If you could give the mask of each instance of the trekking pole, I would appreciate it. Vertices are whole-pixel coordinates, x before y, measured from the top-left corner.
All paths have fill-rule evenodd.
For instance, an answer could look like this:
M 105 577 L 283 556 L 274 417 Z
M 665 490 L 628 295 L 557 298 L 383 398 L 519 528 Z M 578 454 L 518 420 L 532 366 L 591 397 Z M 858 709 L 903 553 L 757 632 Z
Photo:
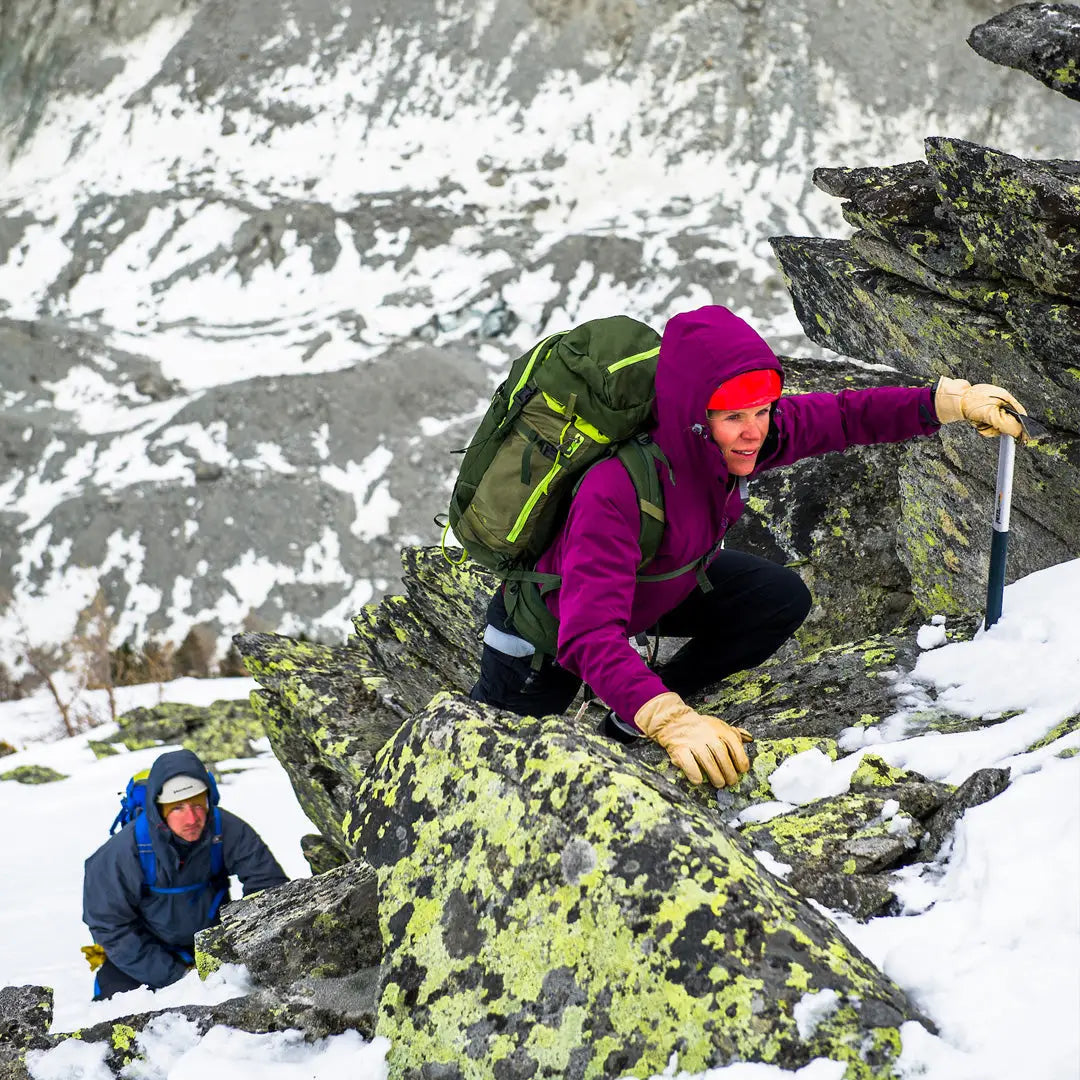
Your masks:
M 998 621 L 1001 615 L 1006 566 L 1015 455 L 1015 439 L 1003 434 L 1000 439 L 994 513 L 992 525 L 991 546 L 986 608 L 985 625 L 987 630 Z

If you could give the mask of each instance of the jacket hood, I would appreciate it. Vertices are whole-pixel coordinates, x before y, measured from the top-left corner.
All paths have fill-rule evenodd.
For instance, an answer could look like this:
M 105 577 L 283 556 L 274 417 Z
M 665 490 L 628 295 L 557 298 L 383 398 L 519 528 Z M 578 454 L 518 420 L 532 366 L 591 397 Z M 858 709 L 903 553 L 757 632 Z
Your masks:
M 657 439 L 669 456 L 710 468 L 712 475 L 727 475 L 721 450 L 712 442 L 707 425 L 707 402 L 718 385 L 735 376 L 754 369 L 771 369 L 778 372 L 783 384 L 783 368 L 765 340 L 743 320 L 722 306 L 712 305 L 673 316 L 666 325 L 662 338 L 656 373 L 656 395 Z
M 219 798 L 216 786 L 204 764 L 194 752 L 187 750 L 178 750 L 161 755 L 154 761 L 147 780 L 146 791 L 147 797 L 146 812 L 152 825 L 164 824 L 157 801 L 158 796 L 167 780 L 179 775 L 188 775 L 196 777 L 206 784 L 209 804 L 211 808 L 218 804 Z

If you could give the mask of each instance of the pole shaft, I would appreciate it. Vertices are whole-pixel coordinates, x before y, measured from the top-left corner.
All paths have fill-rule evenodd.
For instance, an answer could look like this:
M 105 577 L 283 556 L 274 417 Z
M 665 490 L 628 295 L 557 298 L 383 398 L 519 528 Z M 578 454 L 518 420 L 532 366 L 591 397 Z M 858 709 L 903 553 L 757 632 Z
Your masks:
M 992 530 L 990 561 L 990 570 L 988 582 L 985 623 L 987 630 L 998 621 L 1002 613 L 1003 591 L 1005 583 L 1005 572 L 1009 533 L 996 530 Z
M 1000 439 L 998 464 L 987 593 L 985 625 L 987 630 L 998 621 L 1002 612 L 1003 595 L 1006 568 L 1015 454 L 1015 442 L 1012 437 L 1003 435 Z

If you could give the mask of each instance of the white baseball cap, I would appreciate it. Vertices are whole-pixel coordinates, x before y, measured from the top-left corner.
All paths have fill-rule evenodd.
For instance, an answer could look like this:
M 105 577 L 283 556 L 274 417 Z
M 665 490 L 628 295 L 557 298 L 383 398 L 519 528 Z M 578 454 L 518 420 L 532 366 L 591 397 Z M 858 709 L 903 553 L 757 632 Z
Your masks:
M 182 801 L 191 798 L 208 790 L 207 786 L 201 779 L 188 775 L 177 775 L 165 781 L 157 798 L 158 802 L 164 804 Z

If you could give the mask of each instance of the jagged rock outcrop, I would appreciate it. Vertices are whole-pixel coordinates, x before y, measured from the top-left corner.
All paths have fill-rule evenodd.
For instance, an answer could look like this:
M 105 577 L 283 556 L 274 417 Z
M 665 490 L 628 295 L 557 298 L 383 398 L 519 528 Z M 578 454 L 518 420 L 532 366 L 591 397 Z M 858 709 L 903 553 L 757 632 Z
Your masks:
M 225 905 L 219 925 L 202 932 L 196 941 L 196 961 L 203 978 L 224 963 L 243 963 L 260 984 L 286 993 L 297 984 L 313 995 L 319 986 L 364 981 L 370 971 L 378 966 L 383 951 L 378 931 L 376 877 L 374 870 L 362 861 L 355 861 L 327 873 L 294 881 L 252 897 L 249 903 Z
M 1080 101 L 1080 7 L 1074 4 L 1052 4 L 1030 3 L 1019 5 L 997 15 L 973 30 L 968 42 L 979 54 L 992 61 L 1027 72 L 1052 89 Z
M 926 138 L 924 160 L 880 167 L 820 168 L 813 173 L 816 186 L 841 199 L 843 216 L 858 231 L 848 240 L 784 237 L 772 240 L 801 322 L 811 339 L 858 360 L 884 362 L 922 381 L 946 374 L 1008 386 L 1035 418 L 1034 439 L 1017 455 L 1009 580 L 1080 555 L 1080 368 L 1075 364 L 1080 332 L 1080 161 L 1030 160 L 957 138 Z M 910 573 L 915 601 L 926 614 L 978 611 L 983 603 L 996 472 L 994 444 L 948 426 L 937 440 L 915 440 L 901 465 L 898 553 Z M 1027 69 L 1066 94 L 1076 87 L 1080 60 L 1080 6 L 1026 4 L 999 15 L 974 31 L 970 43 L 984 56 Z
M 814 182 L 843 200 L 844 217 L 859 230 L 849 241 L 785 237 L 773 241 L 804 329 L 818 342 L 856 359 L 888 363 L 921 380 L 946 374 L 1008 386 L 1035 417 L 1034 439 L 1017 455 L 1009 581 L 1080 554 L 1080 375 L 1074 359 L 1080 336 L 1080 308 L 1072 301 L 1080 275 L 1080 163 L 1069 161 L 1034 162 L 955 139 L 929 138 L 925 161 L 875 168 L 817 170 Z M 979 611 L 985 593 L 996 466 L 996 445 L 957 425 L 943 429 L 939 440 L 915 440 L 900 468 L 899 555 L 910 572 L 915 599 L 925 613 Z
M 402 564 L 408 591 L 366 608 L 354 618 L 355 634 L 341 647 L 297 642 L 281 635 L 249 634 L 235 638 L 247 667 L 262 688 L 252 694 L 252 702 L 265 727 L 275 753 L 288 772 L 300 805 L 328 844 L 346 854 L 341 828 L 354 789 L 379 749 L 407 717 L 443 688 L 467 691 L 474 680 L 484 613 L 495 579 L 475 565 L 453 571 L 439 548 L 404 550 Z

